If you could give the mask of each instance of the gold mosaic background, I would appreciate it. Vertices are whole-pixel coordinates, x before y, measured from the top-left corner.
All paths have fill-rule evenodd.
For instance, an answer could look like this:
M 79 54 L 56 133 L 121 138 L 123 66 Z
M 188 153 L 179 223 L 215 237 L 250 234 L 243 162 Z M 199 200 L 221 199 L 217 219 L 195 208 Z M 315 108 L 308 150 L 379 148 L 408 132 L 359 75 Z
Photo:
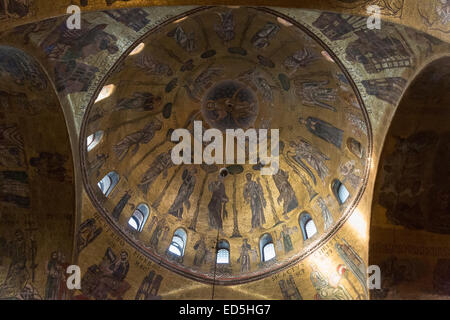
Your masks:
M 377 1 L 391 6 L 383 8 L 382 29 L 368 32 L 356 17 L 341 15 L 342 12 L 362 14 L 367 3 L 376 1 L 355 1 L 353 5 L 343 5 L 341 1 L 304 2 L 299 9 L 277 8 L 276 11 L 293 19 L 316 35 L 343 64 L 360 95 L 368 113 L 373 135 L 373 149 L 367 186 L 357 206 L 344 224 L 316 250 L 293 266 L 259 280 L 233 285 L 208 284 L 191 279 L 162 266 L 129 244 L 92 202 L 83 185 L 80 155 L 80 131 L 86 108 L 105 82 L 123 73 L 125 81 L 134 73 L 126 67 L 132 57 L 125 59 L 125 69 L 110 75 L 111 68 L 152 30 L 171 18 L 176 20 L 195 7 L 146 7 L 120 13 L 96 12 L 83 13 L 83 28 L 80 34 L 71 34 L 64 31 L 65 18 L 57 16 L 63 13 L 67 4 L 49 6 L 36 0 L 29 5 L 30 10 L 25 15 L 10 13 L 3 17 L 2 45 L 14 47 L 26 53 L 39 63 L 46 76 L 38 74 L 26 64 L 11 64 L 7 58 L 0 59 L 1 76 L 8 80 L 1 88 L 8 94 L 25 91 L 29 100 L 34 89 L 27 84 L 48 77 L 48 92 L 39 90 L 39 96 L 52 97 L 51 89 L 56 92 L 61 108 L 53 111 L 52 119 L 43 117 L 40 123 L 52 123 L 51 130 L 43 131 L 42 140 L 54 145 L 49 153 L 59 153 L 70 158 L 64 165 L 58 165 L 58 157 L 41 156 L 41 161 L 33 160 L 33 164 L 49 163 L 40 172 L 51 172 L 50 177 L 61 177 L 62 166 L 69 178 L 73 166 L 73 178 L 44 189 L 35 184 L 35 189 L 50 190 L 56 199 L 66 199 L 64 209 L 56 209 L 56 203 L 51 206 L 56 215 L 49 219 L 72 230 L 66 214 L 75 221 L 75 238 L 67 230 L 52 249 L 45 237 L 40 238 L 24 227 L 25 244 L 15 241 L 10 228 L 0 233 L 2 248 L 0 290 L 2 298 L 95 299 L 184 299 L 369 299 L 364 271 L 368 264 L 381 263 L 395 252 L 389 238 L 394 244 L 411 243 L 409 239 L 417 237 L 417 227 L 403 226 L 409 232 L 385 225 L 394 214 L 387 213 L 390 203 L 373 204 L 372 197 L 380 158 L 391 121 L 404 93 L 412 81 L 429 63 L 450 53 L 445 33 L 448 27 L 443 2 L 404 1 L 397 12 L 392 1 Z M 440 230 L 430 229 L 421 235 L 424 242 L 415 243 L 413 250 L 404 250 L 404 257 L 413 260 L 428 250 L 419 248 L 442 247 L 432 251 L 433 259 L 426 259 L 426 270 L 437 270 L 434 274 L 417 280 L 426 289 L 418 292 L 419 297 L 448 297 L 446 265 L 448 236 Z M 80 291 L 66 291 L 63 286 L 64 276 L 61 270 L 70 261 L 81 266 L 84 288 Z M 387 279 L 390 292 L 372 293 L 373 298 L 403 298 L 412 288 Z M 20 225 L 18 216 L 11 221 L 11 196 L 6 196 L 2 186 L 1 213 L 1 226 L 10 223 Z M 85 9 L 112 9 L 142 4 L 138 1 L 117 1 L 108 6 L 101 2 L 88 3 Z M 127 265 L 119 263 L 122 250 L 128 252 L 128 271 L 118 283 L 108 271 Z M 36 194 L 29 200 L 39 205 L 31 211 L 40 216 L 47 214 L 49 201 L 42 201 L 42 195 Z M 130 127 L 125 126 L 105 138 L 109 146 L 132 131 Z M 14 153 L 21 145 L 2 135 L 1 147 Z M 0 120 L 2 127 L 14 122 L 25 125 L 26 121 L 18 121 L 9 110 Z M 51 147 L 34 145 L 36 152 L 23 161 L 36 171 L 29 161 Z M 330 172 L 338 173 L 338 154 L 334 154 Z M 74 192 L 65 191 L 65 197 L 60 197 L 52 190 L 62 190 L 62 184 Z M 370 258 L 369 239 L 380 244 L 374 246 L 374 259 Z M 313 111 L 316 107 L 306 108 L 327 120 L 326 110 Z M 53 251 L 63 251 L 67 259 L 50 257 Z M 239 249 L 239 241 L 232 245 L 232 260 Z M 241 232 L 249 230 L 244 218 L 239 224 Z M 448 127 L 448 117 L 442 112 L 442 128 Z M 233 226 L 228 220 L 224 233 L 229 236 Z M 10 162 L 1 170 L 18 171 Z M 448 193 L 444 183 L 439 195 L 444 199 Z M 423 105 L 440 104 L 430 97 Z M 331 191 L 321 187 L 320 195 L 327 196 Z M 422 119 L 421 108 L 411 118 Z M 412 130 L 399 133 L 405 138 L 413 134 Z M 38 228 L 41 235 L 50 232 L 43 226 Z M 423 82 L 440 81 L 428 75 Z M 164 41 L 170 47 L 175 45 L 168 36 Z M 124 84 L 115 94 L 128 92 Z M 10 248 L 26 248 L 15 255 Z M 296 252 L 302 247 L 293 236 Z M 325 154 L 330 150 L 315 140 Z M 38 249 L 33 260 L 33 246 L 36 240 Z M 288 219 L 287 227 L 294 227 L 295 220 Z M 333 218 L 340 214 L 330 205 Z M 12 108 L 9 103 L 2 101 L 2 108 Z M 186 265 L 193 254 L 186 251 Z M 11 193 L 18 195 L 24 192 L 15 188 Z M 104 206 L 112 210 L 113 204 L 107 201 Z M 12 78 L 20 89 L 9 84 Z M 345 124 L 345 116 L 335 124 Z M 117 194 L 111 198 L 116 202 L 121 196 Z M 89 286 L 98 279 L 100 286 Z M 24 82 L 22 74 L 32 76 Z M 380 232 L 387 232 L 391 236 L 382 237 Z M 153 52 L 150 43 L 145 52 Z M 32 117 L 28 111 L 20 117 Z M 439 138 L 433 150 L 439 150 Z M 254 9 L 232 9 L 241 12 Z M 328 62 L 322 60 L 319 65 L 326 66 Z M 125 18 L 133 15 L 132 23 Z M 351 132 L 351 126 L 346 126 L 346 132 Z M 162 180 L 161 190 L 168 180 Z M 189 213 L 183 213 L 190 223 Z M 394 223 L 409 223 L 401 219 Z M 208 244 L 211 249 L 216 245 L 212 242 Z M 46 21 L 39 21 L 47 17 L 54 17 Z M 186 20 L 186 27 L 194 22 Z M 225 12 L 229 9 L 211 9 Z M 0 47 L 4 58 L 5 48 Z M 336 13 L 321 12 L 325 9 Z M 114 154 L 107 159 L 114 161 Z M 36 131 L 34 124 L 29 130 Z M 305 194 L 298 192 L 299 199 Z

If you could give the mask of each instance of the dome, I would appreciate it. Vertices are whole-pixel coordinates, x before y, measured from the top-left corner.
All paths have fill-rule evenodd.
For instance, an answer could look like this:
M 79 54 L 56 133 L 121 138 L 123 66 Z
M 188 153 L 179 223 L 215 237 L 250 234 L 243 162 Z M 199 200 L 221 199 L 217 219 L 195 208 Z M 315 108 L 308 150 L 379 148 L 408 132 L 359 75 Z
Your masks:
M 324 43 L 300 24 L 268 8 L 200 8 L 160 25 L 133 45 L 108 74 L 92 99 L 84 116 L 81 133 L 81 153 L 83 177 L 88 195 L 99 212 L 122 237 L 141 253 L 162 266 L 189 278 L 207 283 L 234 284 L 267 277 L 296 263 L 315 250 L 335 233 L 356 206 L 367 182 L 368 165 L 371 154 L 371 133 L 366 110 L 352 80 L 338 59 Z M 200 123 L 201 130 L 218 129 L 226 142 L 226 129 L 267 130 L 270 142 L 269 153 L 274 146 L 271 139 L 275 129 L 279 134 L 279 168 L 274 175 L 261 174 L 267 164 L 260 161 L 251 164 L 252 153 L 247 143 L 236 146 L 246 152 L 245 163 L 206 164 L 174 164 L 170 151 L 178 144 L 172 137 L 176 129 L 186 129 L 201 146 L 205 149 L 209 143 L 195 139 L 195 125 Z

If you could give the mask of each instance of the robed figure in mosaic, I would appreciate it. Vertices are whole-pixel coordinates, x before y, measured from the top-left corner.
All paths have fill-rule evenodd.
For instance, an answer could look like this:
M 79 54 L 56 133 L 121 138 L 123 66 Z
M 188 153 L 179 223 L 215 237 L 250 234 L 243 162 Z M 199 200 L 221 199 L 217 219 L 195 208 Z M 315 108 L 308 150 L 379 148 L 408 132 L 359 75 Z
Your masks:
M 264 196 L 263 189 L 259 181 L 252 181 L 252 173 L 247 173 L 246 178 L 247 178 L 247 182 L 244 187 L 244 191 L 243 194 L 245 202 L 250 204 L 251 209 L 252 213 L 252 229 L 260 227 L 265 223 L 264 210 L 266 206 L 266 201 Z
M 162 128 L 162 123 L 157 119 L 153 119 L 142 129 L 133 133 L 128 135 L 112 147 L 114 151 L 119 160 L 123 160 L 128 153 L 131 148 L 131 155 L 135 155 L 139 149 L 140 145 L 149 143 L 153 138 L 156 132 Z
M 325 179 L 329 176 L 329 169 L 326 165 L 326 161 L 330 160 L 328 156 L 323 153 L 316 147 L 307 141 L 298 136 L 297 141 L 291 141 L 289 145 L 295 149 L 295 153 L 294 160 L 304 169 L 309 173 L 312 173 L 305 165 L 304 161 L 317 172 L 317 174 L 323 183 L 325 183 Z M 314 179 L 315 183 L 315 177 Z
M 171 155 L 169 150 L 169 152 L 164 152 L 158 155 L 154 161 L 149 165 L 149 169 L 145 173 L 140 182 L 138 186 L 145 195 L 151 186 L 158 177 L 162 174 L 165 179 L 167 176 L 167 170 L 174 165 L 171 159 Z
M 296 197 L 295 193 L 289 181 L 289 173 L 279 168 L 279 171 L 274 175 L 272 177 L 278 190 L 280 194 L 277 200 L 278 204 L 283 203 L 283 214 L 285 215 L 289 212 L 298 207 L 298 201 Z
M 343 131 L 335 127 L 329 123 L 320 119 L 313 117 L 308 117 L 307 119 L 299 118 L 299 123 L 304 125 L 307 129 L 311 133 L 327 142 L 332 144 L 336 146 L 336 147 L 340 149 L 342 144 L 343 135 Z
M 208 253 L 207 250 L 206 244 L 204 238 L 204 236 L 203 236 L 195 243 L 194 248 L 195 251 L 196 249 L 196 255 L 195 253 L 193 264 L 196 266 L 200 266 L 205 263 L 207 254 Z
M 189 210 L 191 205 L 189 199 L 194 189 L 196 181 L 195 173 L 197 172 L 195 168 L 191 170 L 185 169 L 182 175 L 183 182 L 180 187 L 177 195 L 174 201 L 168 211 L 168 213 L 180 219 L 182 218 L 183 210 L 183 206 L 186 206 L 186 209 Z
M 227 218 L 226 204 L 229 200 L 225 192 L 225 187 L 223 181 L 223 177 L 219 176 L 218 180 L 210 183 L 208 187 L 209 191 L 213 193 L 210 201 L 208 205 L 208 216 L 209 226 L 214 229 L 222 230 L 222 224 L 223 218 Z
M 58 295 L 58 290 L 60 286 L 60 283 L 63 278 L 62 270 L 59 264 L 58 258 L 58 254 L 56 251 L 51 253 L 51 257 L 47 264 L 46 270 L 47 276 L 47 280 L 45 290 L 45 300 L 56 300 Z
M 11 259 L 8 269 L 6 277 L 0 287 L 0 299 L 3 299 L 17 296 L 30 278 L 30 274 L 27 268 L 27 255 L 29 251 L 23 231 L 19 229 L 15 233 L 15 239 L 6 244 L 6 247 L 3 254 Z
M 240 251 L 240 256 L 237 260 L 237 262 L 241 264 L 240 272 L 246 272 L 250 271 L 250 254 L 251 248 L 250 244 L 248 244 L 247 239 L 244 239 Z

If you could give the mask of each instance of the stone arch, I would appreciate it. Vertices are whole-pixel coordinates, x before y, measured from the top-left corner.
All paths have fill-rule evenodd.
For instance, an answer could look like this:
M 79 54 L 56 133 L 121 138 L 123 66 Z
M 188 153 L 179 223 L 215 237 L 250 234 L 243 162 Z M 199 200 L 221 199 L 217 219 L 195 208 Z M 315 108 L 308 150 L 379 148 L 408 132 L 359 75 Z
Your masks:
M 372 290 L 372 299 L 424 299 L 450 295 L 450 279 L 447 271 L 450 265 L 449 254 L 450 226 L 449 203 L 450 189 L 448 164 L 450 160 L 450 133 L 449 129 L 450 109 L 450 57 L 444 57 L 429 63 L 415 78 L 406 90 L 397 108 L 385 140 L 378 168 L 373 198 L 370 233 L 369 265 L 379 265 L 381 269 L 381 290 Z
M 68 297 L 69 293 L 61 278 L 50 279 L 48 273 L 64 273 L 67 266 L 71 264 L 74 253 L 76 204 L 74 166 L 70 138 L 63 111 L 51 82 L 44 70 L 30 55 L 16 48 L 8 46 L 0 46 L 0 221 L 0 263 L 4 268 L 0 269 L 0 297 L 14 299 L 60 299 Z

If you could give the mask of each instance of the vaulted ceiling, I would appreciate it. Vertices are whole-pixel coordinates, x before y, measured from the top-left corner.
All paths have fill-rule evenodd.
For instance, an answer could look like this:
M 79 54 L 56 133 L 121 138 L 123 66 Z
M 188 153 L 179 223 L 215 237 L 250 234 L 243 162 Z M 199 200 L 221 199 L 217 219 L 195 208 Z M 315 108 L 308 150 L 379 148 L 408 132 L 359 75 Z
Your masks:
M 119 298 L 187 298 L 364 299 L 369 297 L 366 268 L 369 262 L 369 230 L 377 168 L 390 123 L 406 89 L 418 73 L 431 62 L 449 54 L 449 46 L 439 28 L 445 25 L 445 4 L 421 7 L 417 2 L 408 7 L 401 1 L 382 1 L 382 29 L 367 30 L 367 17 L 301 9 L 254 7 L 132 7 L 136 1 L 116 1 L 104 11 L 82 12 L 81 30 L 67 30 L 65 16 L 42 20 L 58 11 L 57 6 L 22 16 L 34 23 L 18 25 L 17 16 L 7 15 L 14 23 L 2 34 L 0 56 L 1 90 L 4 94 L 0 124 L 4 129 L 1 145 L 9 151 L 2 164 L 1 172 L 18 171 L 16 158 L 31 168 L 46 167 L 36 171 L 44 179 L 58 180 L 61 185 L 41 186 L 32 180 L 37 190 L 64 190 L 65 196 L 53 193 L 67 208 L 42 198 L 39 192 L 30 199 L 35 212 L 53 211 L 63 226 L 55 235 L 66 245 L 52 246 L 53 240 L 38 237 L 35 261 L 41 261 L 33 277 L 23 274 L 18 282 L 7 270 L 12 258 L 5 254 L 1 275 L 11 287 L 0 287 L 1 297 L 23 297 L 25 288 L 35 297 L 92 299 Z M 261 175 L 264 163 L 210 165 L 202 164 L 174 165 L 170 158 L 173 130 L 183 128 L 193 134 L 195 121 L 201 121 L 203 129 L 270 129 L 279 129 L 280 169 L 276 175 Z M 81 291 L 43 291 L 49 259 L 57 266 L 71 262 L 81 266 L 84 284 Z M 35 233 L 17 217 L 1 213 L 2 225 L 22 230 L 25 243 L 34 241 Z M 334 11 L 361 13 L 370 1 L 329 1 Z M 5 247 L 19 245 L 11 228 L 3 228 L 0 237 Z M 220 244 L 229 250 L 230 263 L 218 264 L 215 255 Z M 275 259 L 264 261 L 263 240 L 274 243 Z M 113 186 L 105 193 L 97 183 L 114 171 Z M 10 195 L 1 201 L 2 212 L 13 211 L 17 204 Z M 9 133 L 14 125 L 21 134 L 40 141 L 29 144 Z M 181 257 L 170 250 L 174 235 L 182 239 Z M 415 27 L 428 33 L 407 27 L 428 13 L 436 17 Z M 341 204 L 337 182 L 342 183 L 350 196 Z M 413 119 L 420 119 L 421 109 L 433 99 L 428 97 L 421 108 L 409 109 Z M 329 9 L 325 0 L 316 5 L 306 1 L 304 8 Z M 312 219 L 317 232 L 306 233 L 305 223 Z M 421 81 L 442 83 L 442 78 L 423 76 Z M 88 1 L 85 9 L 106 9 Z M 377 210 L 381 218 L 396 215 Z M 118 287 L 110 287 L 110 278 L 119 281 Z M 28 150 L 21 159 L 16 148 Z M 35 229 L 38 234 L 50 232 L 43 227 Z M 248 146 L 238 144 L 237 149 L 246 150 Z M 386 256 L 377 256 L 376 264 Z M 435 63 L 438 70 L 445 64 Z
M 112 224 L 143 253 L 171 269 L 200 280 L 236 283 L 266 276 L 295 263 L 307 253 L 321 245 L 330 232 L 340 225 L 356 202 L 367 176 L 370 153 L 370 134 L 366 111 L 359 101 L 346 72 L 332 57 L 333 53 L 302 27 L 286 20 L 271 10 L 212 8 L 198 10 L 158 28 L 141 40 L 144 46 L 141 52 L 123 56 L 104 79 L 103 84 L 117 86 L 110 96 L 89 106 L 84 119 L 81 140 L 98 131 L 105 132 L 97 148 L 89 152 L 83 152 L 83 162 L 88 192 L 94 203 Z M 262 163 L 244 164 L 183 165 L 173 166 L 170 150 L 176 145 L 171 140 L 172 130 L 185 128 L 194 135 L 194 121 L 200 121 L 204 129 L 270 129 L 279 129 L 280 149 L 280 170 L 273 176 L 261 175 Z M 171 253 L 166 252 L 167 244 L 157 241 L 155 232 L 171 225 L 169 235 L 179 227 L 186 231 L 191 244 L 201 241 L 209 247 L 219 239 L 229 242 L 232 264 L 219 273 L 212 257 L 208 251 L 207 263 L 196 265 L 196 251 L 188 247 L 181 264 L 171 260 Z M 292 239 L 278 253 L 276 258 L 261 269 L 258 249 L 260 238 L 266 233 L 272 234 L 273 239 L 281 239 L 283 235 Z M 137 235 L 128 234 L 130 217 L 121 199 L 125 199 L 134 207 L 143 202 L 150 207 L 150 219 L 147 226 Z M 96 183 L 111 170 L 121 176 L 117 187 L 106 202 Z M 346 184 L 352 196 L 341 206 L 330 190 L 334 179 L 345 179 L 342 173 L 352 175 Z M 313 218 L 319 233 L 304 243 L 304 231 L 300 231 L 299 216 L 303 211 Z M 244 268 L 237 262 L 244 241 L 249 244 L 254 255 L 250 264 Z M 240 144 L 236 149 L 245 152 L 250 147 Z M 220 173 L 221 168 L 227 169 L 229 174 L 223 177 Z

